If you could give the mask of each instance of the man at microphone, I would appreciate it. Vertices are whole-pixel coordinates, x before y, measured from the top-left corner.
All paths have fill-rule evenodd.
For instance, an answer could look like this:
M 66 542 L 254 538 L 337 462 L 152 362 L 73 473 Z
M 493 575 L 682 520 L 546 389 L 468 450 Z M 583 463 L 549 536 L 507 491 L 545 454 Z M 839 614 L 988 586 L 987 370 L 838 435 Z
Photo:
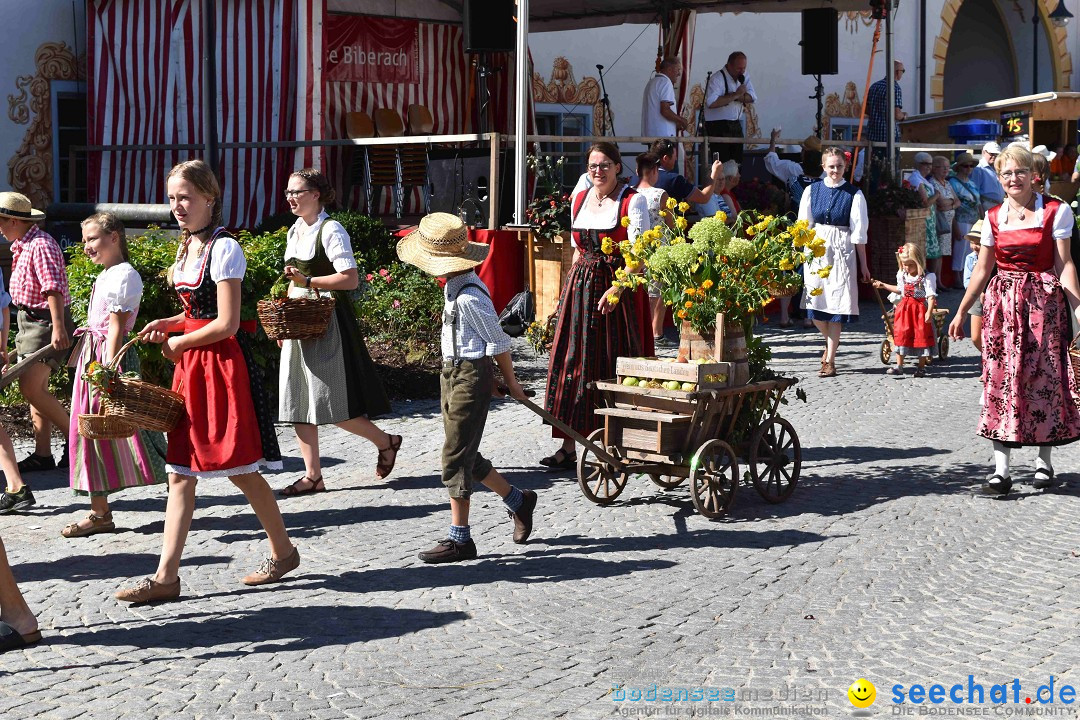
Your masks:
M 706 87 L 704 116 L 707 134 L 711 137 L 724 138 L 744 138 L 742 119 L 747 105 L 756 102 L 757 96 L 749 79 L 746 75 L 747 59 L 743 52 L 737 51 L 730 54 L 726 65 L 718 72 L 712 74 Z M 710 143 L 710 153 L 718 154 L 721 162 L 731 159 L 742 165 L 744 146 L 740 143 Z

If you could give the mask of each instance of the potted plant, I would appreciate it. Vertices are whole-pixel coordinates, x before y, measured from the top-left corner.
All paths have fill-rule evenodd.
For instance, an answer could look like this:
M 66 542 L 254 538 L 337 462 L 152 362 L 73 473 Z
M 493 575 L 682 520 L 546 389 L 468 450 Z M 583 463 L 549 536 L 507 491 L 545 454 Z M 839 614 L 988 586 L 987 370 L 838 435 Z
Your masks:
M 529 155 L 527 159 L 528 167 L 534 172 L 535 186 L 533 199 L 526 208 L 526 222 L 532 227 L 526 250 L 526 278 L 534 295 L 536 318 L 546 318 L 555 312 L 561 292 L 563 281 L 572 263 L 573 251 L 569 238 L 571 218 L 570 198 L 561 188 L 558 181 L 560 168 L 565 164 L 565 157 L 552 161 L 551 157 Z
M 741 212 L 731 227 L 722 211 L 712 218 L 704 218 L 687 231 L 686 204 L 669 200 L 666 212 L 674 216 L 674 228 L 659 225 L 640 234 L 633 242 L 624 241 L 616 248 L 610 243 L 601 248 L 605 252 L 622 252 L 628 268 L 617 270 L 615 284 L 630 289 L 651 279 L 662 285 L 662 298 L 682 323 L 681 359 L 693 359 L 696 347 L 708 348 L 712 337 L 712 354 L 735 364 L 733 371 L 736 384 L 748 382 L 763 368 L 749 368 L 746 347 L 754 345 L 752 330 L 755 314 L 770 300 L 775 288 L 791 282 L 790 278 L 805 263 L 819 263 L 824 255 L 824 243 L 804 221 L 793 223 L 785 216 L 761 215 L 753 211 Z M 824 279 L 832 268 L 810 266 Z

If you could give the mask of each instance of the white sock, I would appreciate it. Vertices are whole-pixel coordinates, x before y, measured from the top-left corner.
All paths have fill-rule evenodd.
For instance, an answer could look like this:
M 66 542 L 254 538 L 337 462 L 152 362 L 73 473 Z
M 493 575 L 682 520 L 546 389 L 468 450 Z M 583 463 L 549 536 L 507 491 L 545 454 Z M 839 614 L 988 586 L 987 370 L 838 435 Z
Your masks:
M 1040 446 L 1036 462 L 1036 470 L 1040 469 L 1050 471 L 1052 474 L 1053 468 L 1051 461 L 1051 457 L 1053 446 Z
M 995 474 L 1007 479 L 1010 477 L 1009 470 L 1011 449 L 997 441 L 993 442 L 995 466 Z

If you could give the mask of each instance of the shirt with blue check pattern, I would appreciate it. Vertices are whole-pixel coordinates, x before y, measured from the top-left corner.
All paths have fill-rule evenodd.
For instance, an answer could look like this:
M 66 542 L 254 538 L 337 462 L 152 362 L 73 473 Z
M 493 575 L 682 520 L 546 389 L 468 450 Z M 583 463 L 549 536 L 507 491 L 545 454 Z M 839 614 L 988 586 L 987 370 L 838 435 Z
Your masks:
M 887 91 L 886 78 L 871 84 L 867 97 L 868 135 L 869 141 L 883 142 L 887 140 L 888 117 L 886 113 L 887 99 Z M 902 108 L 902 95 L 899 83 L 894 82 L 895 90 L 895 108 Z M 895 131 L 895 141 L 900 141 L 900 130 L 897 124 Z
M 474 271 L 447 279 L 444 291 L 445 303 L 441 333 L 442 356 L 444 360 L 474 360 L 489 356 L 495 356 L 511 350 L 511 338 L 501 329 L 498 316 L 484 285 Z M 454 325 L 456 321 L 456 347 L 454 347 Z

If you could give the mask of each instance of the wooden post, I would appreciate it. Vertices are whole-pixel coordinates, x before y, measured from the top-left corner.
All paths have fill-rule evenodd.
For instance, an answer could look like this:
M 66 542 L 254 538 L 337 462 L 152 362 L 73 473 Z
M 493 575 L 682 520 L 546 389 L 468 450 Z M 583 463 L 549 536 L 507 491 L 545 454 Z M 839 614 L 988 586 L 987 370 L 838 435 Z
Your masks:
M 519 239 L 523 238 L 526 245 L 526 251 L 525 255 L 526 261 L 526 279 L 528 284 L 527 289 L 533 292 L 535 300 L 536 285 L 535 270 L 534 245 L 532 232 L 527 230 L 518 230 Z
M 493 230 L 497 229 L 499 214 L 500 179 L 499 174 L 500 137 L 498 133 L 490 133 L 490 159 L 489 182 L 489 218 L 488 227 Z
M 726 320 L 725 313 L 717 313 L 716 320 L 714 347 L 714 358 L 718 361 L 723 361 L 725 353 L 724 351 L 725 337 L 725 324 Z

